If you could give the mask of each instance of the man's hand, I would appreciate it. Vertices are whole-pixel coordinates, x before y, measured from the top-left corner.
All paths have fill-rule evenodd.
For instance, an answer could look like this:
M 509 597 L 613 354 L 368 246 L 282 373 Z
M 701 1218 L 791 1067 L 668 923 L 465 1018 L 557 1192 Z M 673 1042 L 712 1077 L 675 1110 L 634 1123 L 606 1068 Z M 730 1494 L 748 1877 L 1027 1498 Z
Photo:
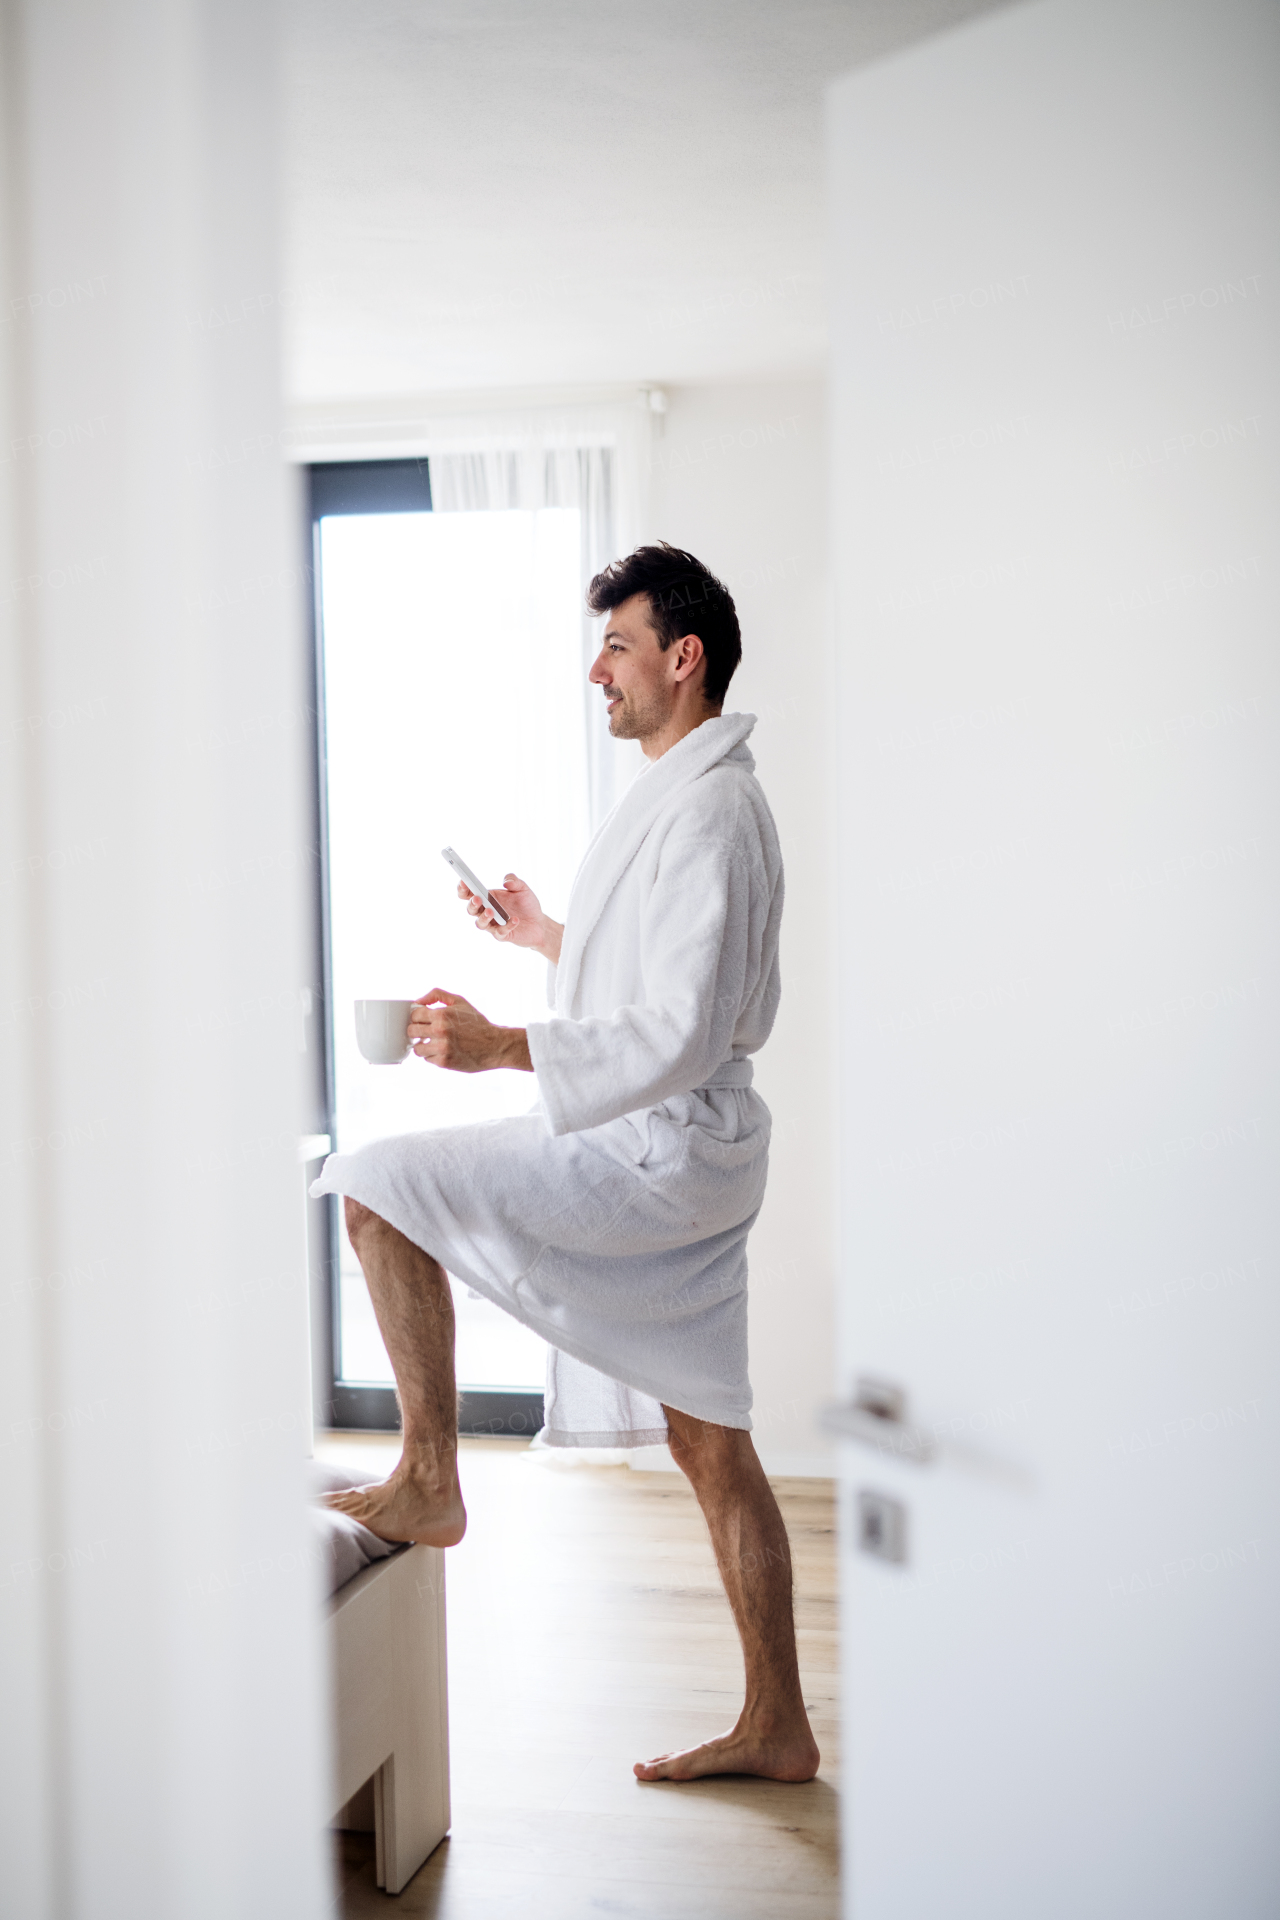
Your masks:
M 458 893 L 479 931 L 491 933 L 499 942 L 533 949 L 554 963 L 558 962 L 564 926 L 545 915 L 535 894 L 518 876 L 510 873 L 505 876 L 504 886 L 490 889 L 491 896 L 509 916 L 508 926 L 501 926 L 477 895 L 472 894 L 464 883 L 458 882 Z
M 407 1029 L 415 1055 L 441 1067 L 460 1072 L 478 1072 L 504 1067 L 533 1071 L 525 1029 L 496 1027 L 460 995 L 435 988 L 415 1001 Z

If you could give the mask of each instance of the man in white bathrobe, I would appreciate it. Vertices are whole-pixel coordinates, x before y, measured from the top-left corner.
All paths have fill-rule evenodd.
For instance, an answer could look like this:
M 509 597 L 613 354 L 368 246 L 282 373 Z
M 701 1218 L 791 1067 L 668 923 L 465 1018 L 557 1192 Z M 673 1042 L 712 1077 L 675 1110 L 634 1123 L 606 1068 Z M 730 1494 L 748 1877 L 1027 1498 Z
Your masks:
M 635 1766 L 645 1781 L 732 1772 L 796 1781 L 812 1778 L 820 1760 L 801 1697 L 793 1626 L 791 1562 L 785 1527 L 750 1439 L 746 1240 L 764 1195 L 770 1116 L 752 1085 L 751 1055 L 768 1038 L 779 999 L 778 942 L 784 882 L 776 831 L 746 744 L 754 718 L 721 712 L 741 651 L 737 614 L 727 590 L 692 555 L 665 545 L 641 548 L 594 578 L 588 604 L 609 619 L 589 680 L 602 690 L 614 736 L 639 740 L 649 763 L 597 833 L 574 882 L 563 927 L 545 914 L 532 890 L 514 874 L 496 893 L 507 927 L 460 887 L 480 931 L 541 953 L 550 964 L 550 1017 L 520 1030 L 496 1027 L 457 993 L 435 988 L 417 1003 L 410 1030 L 416 1055 L 448 1071 L 519 1068 L 537 1075 L 538 1106 L 526 1116 L 387 1139 L 329 1159 L 312 1192 L 339 1192 L 396 1377 L 403 1417 L 403 1456 L 387 1483 L 330 1498 L 381 1536 L 447 1546 L 461 1539 L 467 1521 L 458 1481 L 451 1272 L 549 1342 L 545 1438 L 553 1445 L 641 1445 L 665 1439 L 701 1503 L 745 1652 L 746 1701 L 735 1727 L 715 1740 Z

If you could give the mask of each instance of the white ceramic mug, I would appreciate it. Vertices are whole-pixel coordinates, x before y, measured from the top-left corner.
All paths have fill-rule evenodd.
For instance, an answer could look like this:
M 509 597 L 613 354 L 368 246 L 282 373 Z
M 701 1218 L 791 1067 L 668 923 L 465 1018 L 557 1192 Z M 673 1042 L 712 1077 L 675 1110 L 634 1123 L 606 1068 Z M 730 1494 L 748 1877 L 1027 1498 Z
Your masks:
M 413 1001 L 368 999 L 355 1001 L 355 1018 L 357 1042 L 362 1056 L 371 1064 L 399 1064 L 408 1055 L 410 1048 L 407 1029 Z

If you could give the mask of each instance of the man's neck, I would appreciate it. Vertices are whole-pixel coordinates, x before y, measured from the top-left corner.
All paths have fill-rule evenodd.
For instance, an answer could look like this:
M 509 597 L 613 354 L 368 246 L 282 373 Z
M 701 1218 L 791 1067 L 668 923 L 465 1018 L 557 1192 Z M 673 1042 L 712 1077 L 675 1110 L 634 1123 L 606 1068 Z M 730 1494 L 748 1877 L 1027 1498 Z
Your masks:
M 721 715 L 722 707 L 711 708 L 700 702 L 694 709 L 675 713 L 660 731 L 643 738 L 640 743 L 644 754 L 651 761 L 656 761 L 704 722 Z

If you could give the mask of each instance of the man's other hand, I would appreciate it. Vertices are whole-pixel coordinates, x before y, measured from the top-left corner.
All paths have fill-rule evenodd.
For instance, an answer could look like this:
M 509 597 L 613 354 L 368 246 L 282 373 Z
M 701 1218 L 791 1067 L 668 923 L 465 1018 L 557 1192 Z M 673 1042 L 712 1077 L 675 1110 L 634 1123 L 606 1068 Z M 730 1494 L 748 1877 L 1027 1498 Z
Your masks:
M 490 889 L 491 897 L 508 916 L 508 925 L 502 927 L 477 895 L 473 894 L 464 883 L 459 882 L 457 891 L 479 931 L 488 932 L 499 942 L 533 949 L 553 962 L 558 962 L 563 926 L 545 915 L 533 890 L 515 874 L 507 873 L 502 887 Z
M 463 997 L 442 989 L 433 989 L 414 1002 L 407 1030 L 416 1055 L 438 1066 L 459 1072 L 479 1072 L 503 1067 L 533 1071 L 525 1029 L 496 1027 Z

